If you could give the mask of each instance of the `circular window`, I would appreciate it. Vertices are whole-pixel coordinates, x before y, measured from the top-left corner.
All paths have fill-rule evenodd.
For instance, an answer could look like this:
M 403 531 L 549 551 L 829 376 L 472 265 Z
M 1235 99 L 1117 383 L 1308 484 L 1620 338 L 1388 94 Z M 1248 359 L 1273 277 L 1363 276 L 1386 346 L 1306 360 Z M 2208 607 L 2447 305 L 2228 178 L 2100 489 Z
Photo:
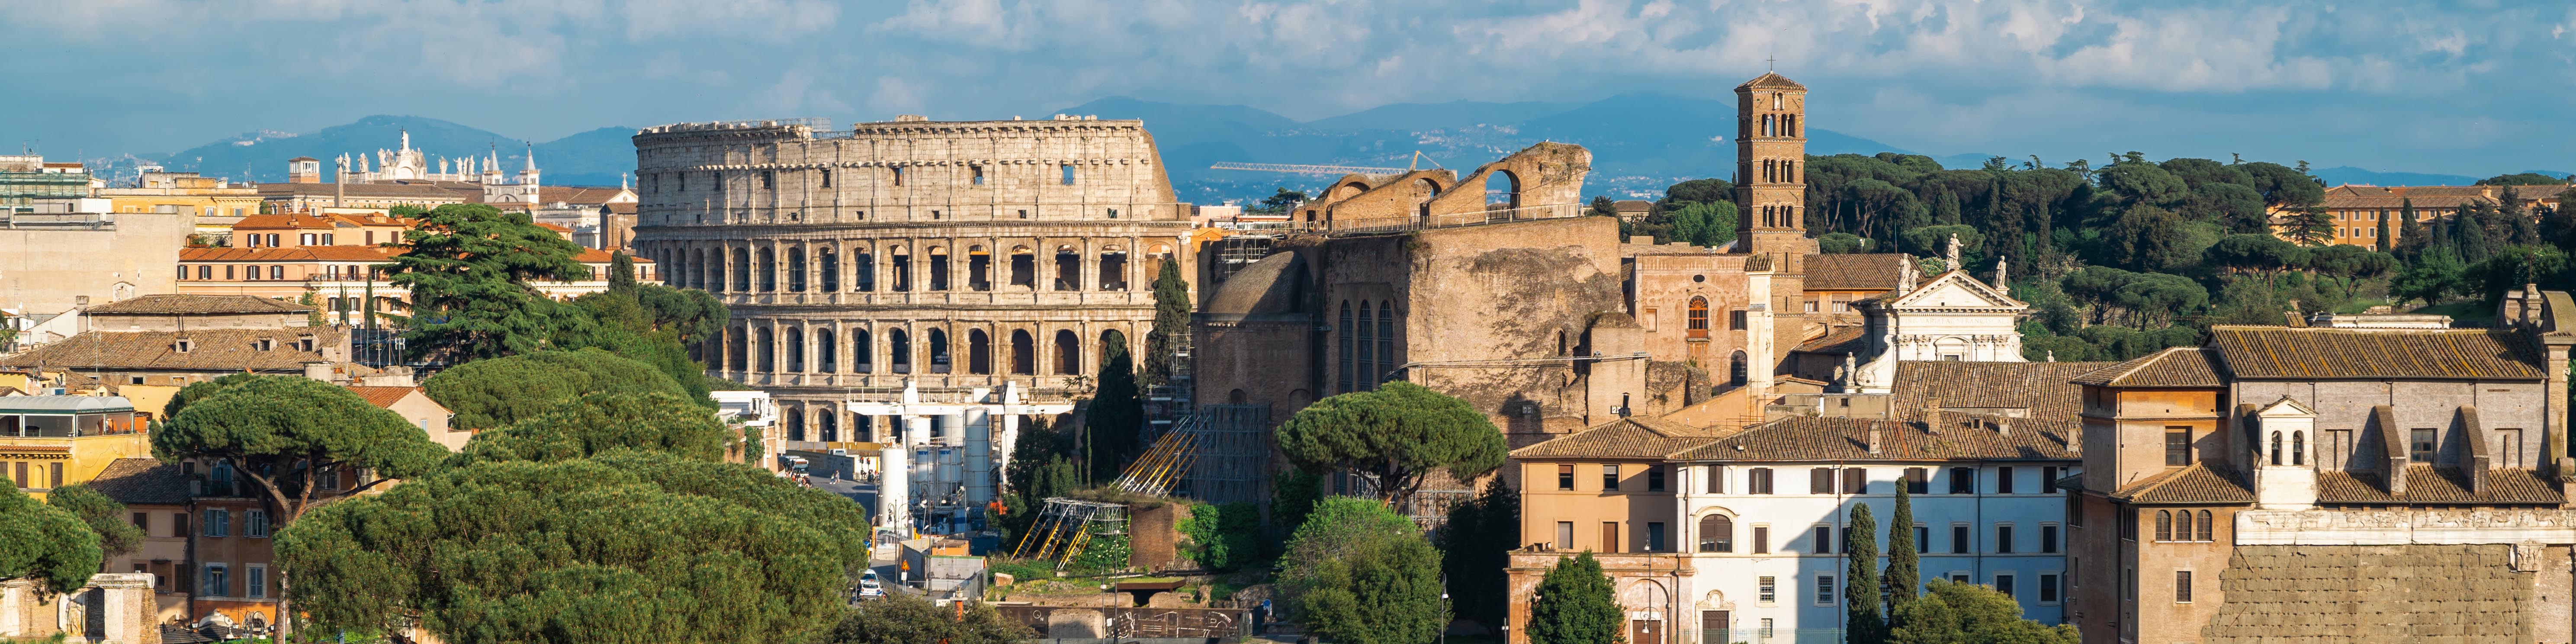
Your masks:
M 1707 277 L 1703 274 L 1699 275 L 1694 275 L 1693 280 L 1695 282 L 1705 282 Z

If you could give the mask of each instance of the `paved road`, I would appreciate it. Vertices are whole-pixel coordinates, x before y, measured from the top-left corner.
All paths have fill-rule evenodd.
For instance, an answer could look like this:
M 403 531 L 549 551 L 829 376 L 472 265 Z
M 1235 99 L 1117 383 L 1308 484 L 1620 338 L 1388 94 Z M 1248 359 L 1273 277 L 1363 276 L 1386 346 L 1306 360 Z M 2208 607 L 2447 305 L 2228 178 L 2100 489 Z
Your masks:
M 826 478 L 817 477 L 810 480 L 814 487 L 840 494 L 862 505 L 872 518 L 875 514 L 877 492 L 877 485 L 851 482 L 847 480 L 834 481 Z

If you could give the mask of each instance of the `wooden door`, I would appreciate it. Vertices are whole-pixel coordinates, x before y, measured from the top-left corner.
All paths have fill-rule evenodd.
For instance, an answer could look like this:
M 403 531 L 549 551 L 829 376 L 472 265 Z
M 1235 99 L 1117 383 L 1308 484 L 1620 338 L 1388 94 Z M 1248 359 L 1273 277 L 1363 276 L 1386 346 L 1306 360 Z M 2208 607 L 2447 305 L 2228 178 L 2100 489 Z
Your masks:
M 1654 620 L 1633 620 L 1628 644 L 1660 644 L 1664 641 L 1661 631 L 1661 622 Z
M 1735 641 L 1729 636 L 1730 611 L 1702 611 L 1702 623 L 1703 635 L 1699 641 L 1710 644 L 1730 644 Z
M 1601 527 L 1601 553 L 1621 553 L 1619 537 L 1619 525 L 1615 522 L 1602 522 Z

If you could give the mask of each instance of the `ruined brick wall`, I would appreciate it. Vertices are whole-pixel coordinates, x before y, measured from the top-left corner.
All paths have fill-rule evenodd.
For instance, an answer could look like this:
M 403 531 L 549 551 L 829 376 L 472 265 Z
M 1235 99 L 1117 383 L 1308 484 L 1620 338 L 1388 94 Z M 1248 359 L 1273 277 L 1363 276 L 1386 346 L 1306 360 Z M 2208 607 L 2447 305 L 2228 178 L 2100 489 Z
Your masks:
M 2239 546 L 2220 582 L 2227 599 L 2204 628 L 2177 631 L 2174 637 L 2149 637 L 2139 641 L 2184 640 L 2193 635 L 2212 644 L 2284 641 L 2375 643 L 2436 643 L 2567 641 L 2567 632 L 2538 633 L 2536 574 L 2514 572 L 2509 545 L 2301 546 Z
M 1734 313 L 1748 310 L 1748 305 L 1756 303 L 1745 267 L 1750 255 L 1658 252 L 1635 255 L 1631 289 L 1635 316 L 1645 331 L 1646 350 L 1661 360 L 1688 362 L 1704 370 L 1723 384 L 1730 378 L 1730 358 L 1735 352 L 1745 350 L 1751 329 L 1737 330 L 1730 323 Z M 1694 298 L 1706 302 L 1702 329 L 1693 329 L 1691 310 Z M 1767 374 L 1778 365 L 1753 365 Z M 1795 317 L 1780 318 L 1795 328 Z
M 1432 200 L 1438 195 L 1450 193 L 1458 181 L 1454 171 L 1440 169 L 1415 171 L 1395 177 L 1376 186 L 1328 205 L 1328 219 L 1337 222 L 1352 222 L 1415 217 L 1420 214 L 1422 205 Z

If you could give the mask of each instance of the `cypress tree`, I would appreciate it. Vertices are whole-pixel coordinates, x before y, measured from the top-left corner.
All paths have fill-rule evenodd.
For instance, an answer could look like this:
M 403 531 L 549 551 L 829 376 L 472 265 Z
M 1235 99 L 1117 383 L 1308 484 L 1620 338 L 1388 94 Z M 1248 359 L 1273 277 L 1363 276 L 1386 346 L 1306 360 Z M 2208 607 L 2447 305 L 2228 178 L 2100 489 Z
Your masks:
M 633 292 L 638 285 L 633 258 L 622 251 L 617 251 L 612 254 L 611 266 L 608 277 L 608 285 L 611 292 L 623 294 Z
M 1918 556 L 1919 548 L 1914 536 L 1913 517 L 1910 506 L 1910 483 L 1899 480 L 1889 529 L 1888 548 L 1889 561 L 1885 575 L 1888 584 L 1887 603 L 1893 609 L 1900 609 L 1918 596 L 1921 587 Z
M 1140 375 L 1141 384 L 1148 387 L 1166 384 L 1173 373 L 1172 358 L 1178 339 L 1188 333 L 1192 306 L 1188 293 L 1188 285 L 1179 274 L 1177 260 L 1164 260 L 1158 275 L 1152 283 L 1156 312 L 1153 324 L 1147 334 L 1143 371 Z
M 1881 612 L 1883 600 L 1879 587 L 1876 524 L 1868 505 L 1856 503 L 1850 512 L 1849 538 L 1846 544 L 1848 584 L 1844 593 L 1847 608 L 1846 641 L 1855 644 L 1881 644 L 1884 640 L 1885 621 Z
M 2395 222 L 2383 212 L 2378 223 L 2378 230 L 2374 245 L 2375 250 L 2382 252 L 2388 252 L 2394 249 L 2396 237 L 2396 229 Z

